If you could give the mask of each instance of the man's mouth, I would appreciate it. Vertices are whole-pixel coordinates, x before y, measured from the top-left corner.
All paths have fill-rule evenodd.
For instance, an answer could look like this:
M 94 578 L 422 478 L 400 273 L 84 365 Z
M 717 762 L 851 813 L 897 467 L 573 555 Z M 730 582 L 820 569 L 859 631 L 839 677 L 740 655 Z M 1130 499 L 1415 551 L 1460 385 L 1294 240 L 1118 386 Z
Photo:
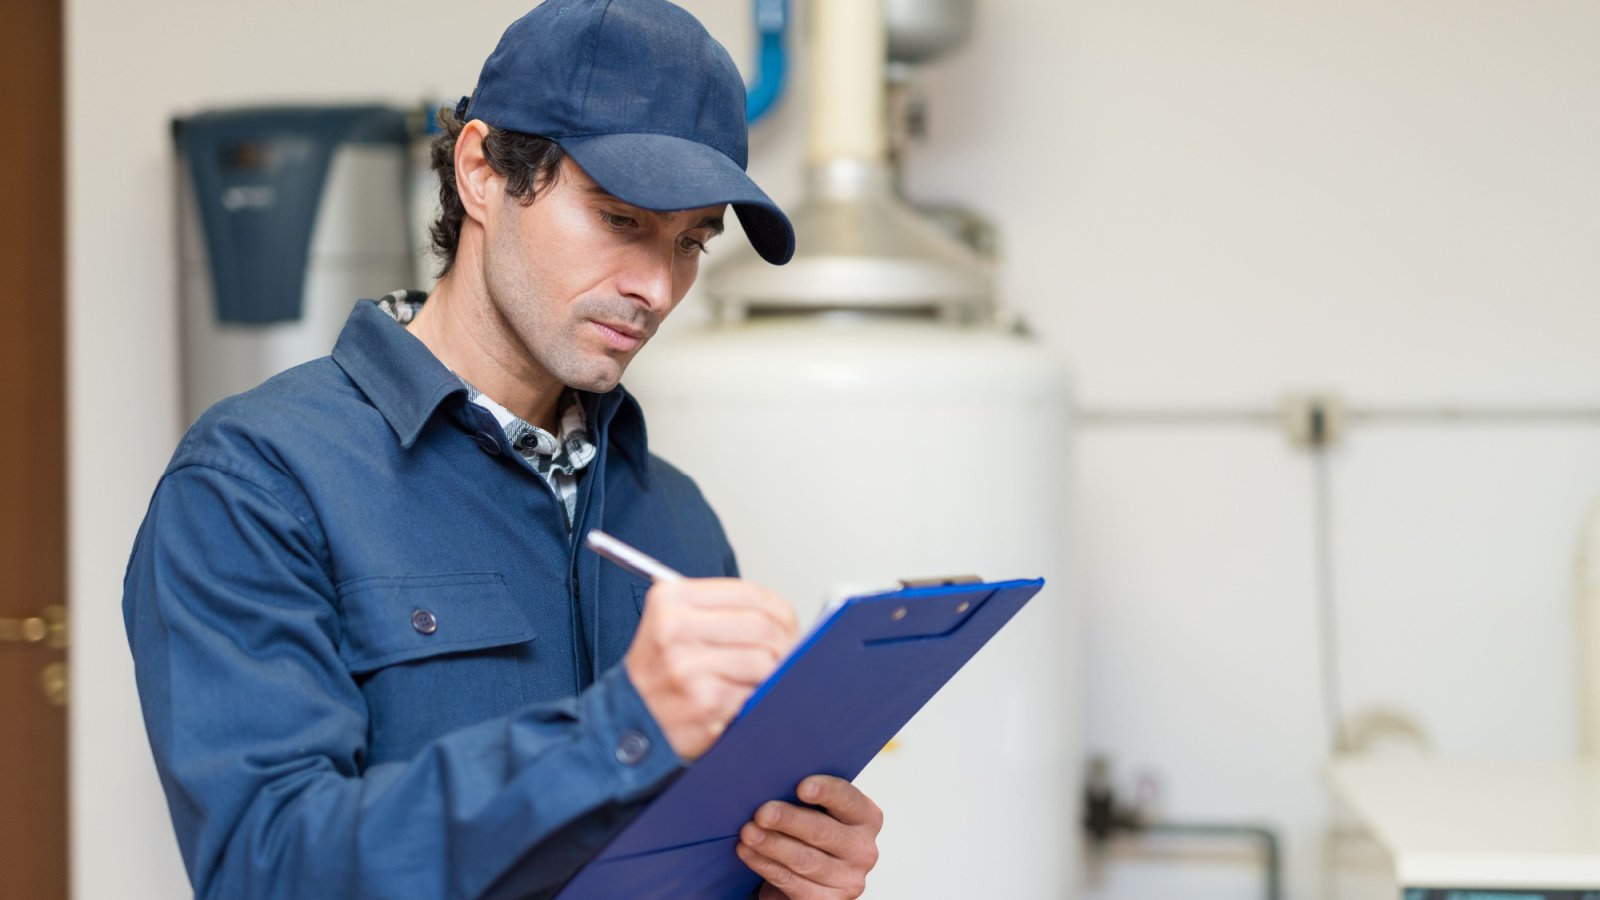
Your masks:
M 646 339 L 646 333 L 636 328 L 620 324 L 607 323 L 596 320 L 590 320 L 596 327 L 605 341 L 612 349 L 622 352 L 630 352 L 642 346 Z

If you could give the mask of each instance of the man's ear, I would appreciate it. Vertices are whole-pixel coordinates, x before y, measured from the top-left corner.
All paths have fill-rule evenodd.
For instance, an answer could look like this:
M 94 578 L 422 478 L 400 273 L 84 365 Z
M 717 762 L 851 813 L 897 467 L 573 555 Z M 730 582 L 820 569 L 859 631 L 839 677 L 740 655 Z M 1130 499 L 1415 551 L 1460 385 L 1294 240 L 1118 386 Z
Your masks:
M 466 217 L 484 225 L 489 204 L 504 191 L 503 177 L 492 168 L 484 153 L 484 142 L 488 134 L 488 126 L 480 120 L 472 120 L 464 126 L 455 143 L 454 158 L 457 191 Z

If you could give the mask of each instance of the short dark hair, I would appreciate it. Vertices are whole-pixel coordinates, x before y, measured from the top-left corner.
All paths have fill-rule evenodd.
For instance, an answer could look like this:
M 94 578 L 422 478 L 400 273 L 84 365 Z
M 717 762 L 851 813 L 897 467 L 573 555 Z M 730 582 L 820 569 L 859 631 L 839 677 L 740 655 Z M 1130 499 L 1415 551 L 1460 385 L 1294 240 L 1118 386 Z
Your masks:
M 561 147 L 551 140 L 539 136 L 490 128 L 484 143 L 484 154 L 493 170 L 507 178 L 506 194 L 526 205 L 533 203 L 536 190 L 544 190 L 558 177 L 560 164 L 565 155 Z M 431 165 L 439 180 L 440 213 L 430 228 L 432 250 L 442 261 L 436 276 L 443 277 L 453 267 L 465 212 L 457 190 L 454 157 L 456 141 L 466 123 L 457 117 L 453 108 L 448 105 L 440 107 L 436 117 L 440 129 L 431 146 Z

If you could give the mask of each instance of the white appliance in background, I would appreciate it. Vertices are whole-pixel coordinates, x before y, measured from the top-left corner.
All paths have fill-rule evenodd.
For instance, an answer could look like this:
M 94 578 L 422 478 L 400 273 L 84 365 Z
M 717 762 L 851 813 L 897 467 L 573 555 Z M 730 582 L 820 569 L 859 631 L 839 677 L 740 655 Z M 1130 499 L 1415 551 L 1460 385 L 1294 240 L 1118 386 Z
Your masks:
M 692 473 L 722 518 L 746 574 L 795 602 L 803 628 L 843 583 L 868 584 L 898 577 L 974 573 L 990 578 L 1046 576 L 1048 586 L 921 712 L 857 781 L 886 811 L 881 863 L 868 884 L 873 898 L 984 897 L 1070 897 L 1077 880 L 1078 775 L 1075 617 L 1065 585 L 1063 510 L 1069 439 L 1067 383 L 1053 360 L 1029 341 L 988 328 L 889 318 L 757 317 L 675 338 L 639 358 L 627 380 L 648 411 L 651 449 Z
M 183 413 L 186 426 L 218 399 L 249 389 L 279 371 L 329 353 L 355 300 L 412 286 L 414 254 L 407 205 L 409 142 L 405 113 L 388 107 L 251 107 L 205 112 L 173 122 L 179 152 Z
M 1335 759 L 1330 774 L 1335 790 L 1370 830 L 1386 852 L 1403 900 L 1589 900 L 1600 895 L 1600 765 L 1591 760 L 1520 762 L 1420 759 L 1415 761 L 1355 758 Z
M 1348 756 L 1335 759 L 1329 772 L 1333 787 L 1382 849 L 1383 862 L 1405 900 L 1472 900 L 1476 898 L 1515 898 L 1519 900 L 1586 900 L 1600 896 L 1600 661 L 1600 505 L 1594 504 L 1578 534 L 1574 583 L 1579 667 L 1580 756 L 1574 759 L 1526 761 Z
M 1070 436 L 1068 380 L 1058 361 L 1035 342 L 994 323 L 989 272 L 973 253 L 924 220 L 897 198 L 885 152 L 883 93 L 884 22 L 879 4 L 821 0 L 808 7 L 819 59 L 812 64 L 809 196 L 793 213 L 800 249 L 788 267 L 770 267 L 742 245 L 706 278 L 718 319 L 704 328 L 671 333 L 635 360 L 624 381 L 647 409 L 652 450 L 691 473 L 723 520 L 745 575 L 778 591 L 795 604 L 804 627 L 829 598 L 851 587 L 915 577 L 972 574 L 994 579 L 1045 576 L 1048 585 L 882 752 L 857 781 L 886 811 L 881 861 L 868 883 L 874 900 L 944 897 L 1068 898 L 1077 894 L 1079 784 L 1076 617 L 1066 588 L 1065 532 Z

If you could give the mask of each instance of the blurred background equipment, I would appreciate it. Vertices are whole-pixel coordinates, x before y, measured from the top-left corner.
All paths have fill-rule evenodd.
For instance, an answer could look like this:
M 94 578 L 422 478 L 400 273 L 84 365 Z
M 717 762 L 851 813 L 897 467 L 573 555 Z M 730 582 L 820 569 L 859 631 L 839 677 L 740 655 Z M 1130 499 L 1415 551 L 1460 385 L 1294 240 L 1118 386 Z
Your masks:
M 806 197 L 792 210 L 798 253 L 787 267 L 771 268 L 742 243 L 704 277 L 715 319 L 704 327 L 667 336 L 634 363 L 625 382 L 648 410 L 652 449 L 692 473 L 727 526 L 745 574 L 791 599 L 804 622 L 849 584 L 969 572 L 993 578 L 1046 576 L 1046 590 L 909 724 L 857 781 L 890 814 L 880 839 L 881 861 L 871 876 L 871 896 L 888 900 L 933 897 L 1072 897 L 1077 895 L 1077 643 L 1063 559 L 1071 397 L 1064 367 L 1033 340 L 998 323 L 989 266 L 979 253 L 918 212 L 899 192 L 890 135 L 899 129 L 888 101 L 888 53 L 921 64 L 961 41 L 971 17 L 971 3 L 817 0 L 809 5 L 811 45 Z
M 356 298 L 377 296 L 412 284 L 415 253 L 407 220 L 409 141 L 404 112 L 376 106 L 252 107 L 210 111 L 173 121 L 182 172 L 180 191 L 184 422 L 191 422 L 218 399 L 249 389 L 271 375 L 329 352 Z

